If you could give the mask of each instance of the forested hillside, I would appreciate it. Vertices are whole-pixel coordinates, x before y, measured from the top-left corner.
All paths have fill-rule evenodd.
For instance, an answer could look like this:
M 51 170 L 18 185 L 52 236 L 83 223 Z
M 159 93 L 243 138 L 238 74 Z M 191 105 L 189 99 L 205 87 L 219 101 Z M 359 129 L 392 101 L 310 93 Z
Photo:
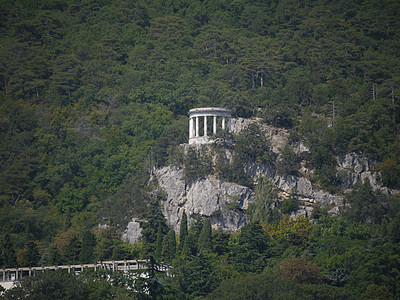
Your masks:
M 353 210 L 338 218 L 329 217 L 322 211 L 315 210 L 313 223 L 282 218 L 270 223 L 251 223 L 238 235 L 213 233 L 214 246 L 186 246 L 185 240 L 177 238 L 179 255 L 158 252 L 162 244 L 172 243 L 173 235 L 157 209 L 157 202 L 164 196 L 148 184 L 150 168 L 168 164 L 176 158 L 176 146 L 187 141 L 187 111 L 194 107 L 213 106 L 230 108 L 237 117 L 261 117 L 266 124 L 289 129 L 291 143 L 300 141 L 311 150 L 309 160 L 315 170 L 315 184 L 333 193 L 340 192 L 340 179 L 335 174 L 335 156 L 353 152 L 371 160 L 385 187 L 400 189 L 400 3 L 395 0 L 342 1 L 244 0 L 177 1 L 159 0 L 0 0 L 0 267 L 44 265 L 142 257 L 153 255 L 171 262 L 177 257 L 176 269 L 183 279 L 168 286 L 168 294 L 188 298 L 213 294 L 210 299 L 234 298 L 229 290 L 232 286 L 245 287 L 240 297 L 255 298 L 276 297 L 280 286 L 292 297 L 311 299 L 303 295 L 347 297 L 365 295 L 365 299 L 379 293 L 398 299 L 400 277 L 399 252 L 400 233 L 398 207 L 399 197 L 382 195 L 365 185 L 358 186 L 348 197 L 354 208 L 370 207 L 367 214 L 379 207 L 383 209 L 378 218 L 357 218 L 359 211 Z M 120 241 L 120 231 L 133 216 L 155 218 L 144 224 L 143 244 L 131 245 Z M 208 223 L 200 220 L 188 236 L 197 236 Z M 308 279 L 297 278 L 291 268 L 312 273 Z M 229 175 L 241 181 L 240 171 Z M 257 282 L 263 282 L 252 297 Z M 242 265 L 248 259 L 252 265 Z

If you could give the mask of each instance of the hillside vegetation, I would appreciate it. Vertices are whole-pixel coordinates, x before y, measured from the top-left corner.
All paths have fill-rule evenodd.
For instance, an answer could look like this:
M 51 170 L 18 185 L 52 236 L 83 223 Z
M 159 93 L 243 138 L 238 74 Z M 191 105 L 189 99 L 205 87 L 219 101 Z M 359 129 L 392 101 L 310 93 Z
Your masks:
M 353 207 L 340 218 L 332 218 L 316 208 L 313 222 L 261 215 L 236 235 L 208 232 L 207 219 L 189 227 L 188 242 L 183 234 L 178 239 L 177 252 L 172 251 L 175 234 L 167 226 L 157 204 L 165 196 L 149 184 L 149 169 L 173 163 L 184 163 L 176 147 L 187 140 L 188 125 L 187 112 L 193 107 L 214 106 L 230 108 L 239 117 L 261 117 L 265 123 L 290 130 L 290 143 L 301 142 L 310 149 L 309 163 L 315 168 L 315 184 L 332 192 L 340 192 L 340 179 L 335 176 L 335 156 L 353 152 L 372 160 L 384 186 L 395 189 L 400 187 L 400 3 L 395 0 L 298 1 L 286 0 L 135 1 L 127 0 L 0 0 L 0 267 L 6 267 L 83 262 L 114 258 L 118 259 L 154 256 L 176 263 L 177 279 L 163 293 L 192 299 L 196 296 L 225 299 L 257 298 L 277 297 L 279 288 L 286 290 L 289 298 L 364 297 L 368 299 L 378 294 L 399 299 L 400 258 L 399 196 L 388 196 L 372 190 L 368 183 L 356 187 L 346 198 Z M 268 156 L 258 156 L 257 149 L 238 137 L 236 146 L 241 155 L 234 165 L 228 167 L 225 180 L 250 184 L 242 173 L 241 162 L 252 157 L 264 163 Z M 143 243 L 132 245 L 120 241 L 120 232 L 134 215 L 145 218 Z M 279 165 L 280 173 L 293 174 L 297 165 Z M 282 153 L 288 163 L 292 160 L 290 150 Z M 294 270 L 307 273 L 311 277 L 299 278 Z M 203 242 L 190 240 L 201 232 Z M 231 286 L 243 287 L 241 294 Z

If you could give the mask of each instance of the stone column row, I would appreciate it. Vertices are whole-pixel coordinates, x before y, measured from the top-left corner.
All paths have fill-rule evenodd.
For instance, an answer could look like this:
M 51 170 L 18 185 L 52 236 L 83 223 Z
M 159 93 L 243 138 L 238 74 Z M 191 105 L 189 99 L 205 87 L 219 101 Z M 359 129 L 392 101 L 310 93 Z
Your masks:
M 199 118 L 202 116 L 197 116 L 195 117 L 191 117 L 189 123 L 189 138 L 199 137 L 200 135 Z M 208 131 L 207 116 L 203 116 L 204 118 L 204 132 L 203 136 L 207 137 L 208 135 Z M 212 116 L 213 118 L 213 134 L 215 135 L 217 132 L 217 116 Z M 225 130 L 226 117 L 222 117 L 222 129 Z M 231 118 L 228 118 L 228 129 L 230 132 L 231 128 Z

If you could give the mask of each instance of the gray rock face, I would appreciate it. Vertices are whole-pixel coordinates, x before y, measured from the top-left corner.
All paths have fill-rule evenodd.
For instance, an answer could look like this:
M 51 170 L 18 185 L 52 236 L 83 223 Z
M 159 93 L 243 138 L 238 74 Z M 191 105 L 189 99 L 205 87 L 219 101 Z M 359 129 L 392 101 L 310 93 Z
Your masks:
M 222 182 L 213 176 L 198 179 L 188 184 L 183 178 L 183 169 L 171 166 L 155 170 L 154 176 L 160 188 L 165 191 L 167 198 L 162 205 L 163 213 L 170 225 L 178 232 L 183 211 L 187 213 L 189 223 L 196 217 L 210 217 L 214 229 L 230 232 L 238 231 L 247 221 L 244 212 L 254 198 L 253 191 L 246 187 L 233 183 Z M 308 178 L 312 178 L 314 170 L 306 168 L 308 162 L 304 161 L 300 172 L 306 177 L 286 176 L 279 176 L 273 168 L 267 165 L 262 165 L 254 163 L 250 163 L 244 166 L 244 171 L 257 183 L 260 177 L 267 177 L 279 191 L 278 197 L 282 200 L 288 197 L 294 197 L 301 201 L 300 209 L 291 216 L 295 218 L 299 215 L 310 215 L 315 204 L 328 208 L 331 214 L 339 214 L 341 208 L 344 204 L 344 196 L 331 194 L 323 190 L 315 189 Z M 352 188 L 357 182 L 363 182 L 368 179 L 374 189 L 383 189 L 375 174 L 370 169 L 371 162 L 353 153 L 337 158 L 337 174 L 345 188 Z M 271 142 L 272 150 L 278 154 L 280 149 L 284 147 L 288 140 L 289 131 L 262 124 L 262 120 L 257 118 L 249 119 L 232 119 L 232 132 L 237 133 L 253 123 L 257 123 Z M 132 243 L 139 240 L 141 231 L 138 220 L 134 219 L 129 224 L 122 238 Z M 309 149 L 299 142 L 294 148 L 296 155 L 309 154 Z M 202 145 L 196 145 L 198 151 Z
M 167 199 L 163 204 L 163 212 L 169 223 L 177 232 L 183 212 L 184 210 L 188 216 L 189 223 L 195 216 L 204 216 L 211 217 L 212 225 L 214 229 L 220 229 L 226 231 L 235 232 L 246 223 L 246 219 L 242 211 L 247 208 L 253 197 L 252 190 L 246 187 L 233 183 L 222 182 L 213 176 L 205 178 L 201 178 L 187 185 L 183 179 L 183 171 L 175 167 L 165 167 L 154 172 L 159 185 L 167 194 Z
M 129 222 L 127 228 L 123 234 L 121 238 L 123 241 L 128 242 L 133 244 L 139 242 L 141 235 L 142 228 L 141 230 L 140 225 L 140 224 L 138 220 L 139 219 L 133 218 L 131 222 Z
M 190 223 L 196 216 L 206 216 L 211 218 L 213 228 L 231 232 L 239 230 L 247 221 L 243 211 L 247 209 L 254 197 L 252 189 L 233 183 L 223 182 L 210 175 L 206 178 L 200 178 L 188 185 L 183 178 L 183 171 L 176 167 L 165 167 L 155 171 L 155 177 L 159 185 L 167 194 L 167 199 L 163 204 L 163 213 L 172 227 L 178 231 L 182 213 L 186 211 Z M 323 190 L 314 189 L 310 180 L 304 177 L 288 176 L 279 176 L 274 169 L 268 166 L 254 163 L 250 163 L 244 166 L 245 171 L 256 183 L 261 176 L 271 179 L 272 184 L 280 191 L 280 198 L 294 197 L 300 200 L 302 204 L 299 210 L 292 216 L 303 215 L 309 215 L 316 204 L 329 209 L 330 213 L 339 214 L 339 208 L 345 204 L 343 196 L 331 194 Z M 372 186 L 377 186 L 375 175 L 370 172 L 368 162 L 353 155 L 348 155 L 338 160 L 338 169 L 348 171 L 352 179 L 350 186 L 369 177 Z
M 338 162 L 337 171 L 338 176 L 341 180 L 343 186 L 347 188 L 351 188 L 358 182 L 364 183 L 367 178 L 371 185 L 374 190 L 382 188 L 381 183 L 377 180 L 376 173 L 371 172 L 370 167 L 370 161 L 365 158 L 360 158 L 356 153 L 351 153 L 344 156 L 338 157 L 337 162 Z
M 281 190 L 286 195 L 290 195 L 296 197 L 304 202 L 311 204 L 318 203 L 321 207 L 338 206 L 343 205 L 343 197 L 337 195 L 333 195 L 323 190 L 314 190 L 311 181 L 303 177 L 289 176 L 279 176 L 268 166 L 252 163 L 245 167 L 245 172 L 255 180 L 256 182 L 260 176 L 264 176 L 270 179 L 274 186 Z

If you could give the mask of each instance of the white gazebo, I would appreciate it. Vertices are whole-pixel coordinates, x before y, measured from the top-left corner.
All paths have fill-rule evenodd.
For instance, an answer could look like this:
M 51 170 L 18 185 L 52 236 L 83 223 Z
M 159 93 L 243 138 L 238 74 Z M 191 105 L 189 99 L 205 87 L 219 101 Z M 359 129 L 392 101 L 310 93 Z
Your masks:
M 231 117 L 232 113 L 230 109 L 223 108 L 209 107 L 204 108 L 198 108 L 192 109 L 188 112 L 189 118 L 189 144 L 197 144 L 206 143 L 209 141 L 209 137 L 217 134 L 217 131 L 227 129 L 231 132 Z M 208 131 L 211 126 L 212 124 L 212 131 Z

